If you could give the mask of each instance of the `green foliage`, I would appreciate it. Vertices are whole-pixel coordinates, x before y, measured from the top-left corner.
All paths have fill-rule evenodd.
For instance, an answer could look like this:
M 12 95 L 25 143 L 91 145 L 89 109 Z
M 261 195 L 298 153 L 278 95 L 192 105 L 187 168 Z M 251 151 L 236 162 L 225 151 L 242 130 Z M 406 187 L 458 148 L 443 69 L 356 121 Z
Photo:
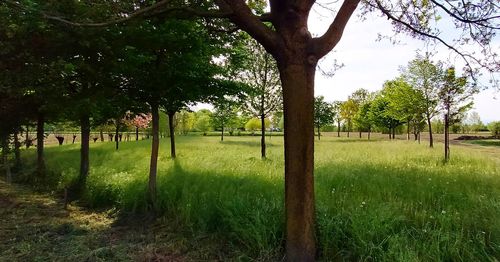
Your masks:
M 314 126 L 318 128 L 319 129 L 324 126 L 331 124 L 333 124 L 334 117 L 334 113 L 331 104 L 325 101 L 323 96 L 317 96 L 319 97 L 315 97 L 314 104 Z
M 248 131 L 254 132 L 262 129 L 262 126 L 261 119 L 257 118 L 251 118 L 250 121 L 249 119 L 245 125 L 245 130 Z M 265 127 L 266 129 L 270 127 L 271 123 L 272 122 L 268 119 L 266 117 L 264 121 Z
M 491 133 L 492 135 L 496 137 L 500 137 L 500 121 L 495 121 L 488 124 L 488 129 Z

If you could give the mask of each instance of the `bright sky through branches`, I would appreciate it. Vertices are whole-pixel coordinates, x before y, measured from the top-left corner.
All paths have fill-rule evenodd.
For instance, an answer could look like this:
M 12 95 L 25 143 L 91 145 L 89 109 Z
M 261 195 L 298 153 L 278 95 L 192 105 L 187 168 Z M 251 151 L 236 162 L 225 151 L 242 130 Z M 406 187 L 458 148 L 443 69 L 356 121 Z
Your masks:
M 426 48 L 424 42 L 404 35 L 396 36 L 402 42 L 397 45 L 391 44 L 389 40 L 376 41 L 379 33 L 383 35 L 393 36 L 391 22 L 374 14 L 368 14 L 365 21 L 360 21 L 359 17 L 355 14 L 347 26 L 341 41 L 322 63 L 321 67 L 328 68 L 335 58 L 346 66 L 339 70 L 330 78 L 323 75 L 318 71 L 316 75 L 315 86 L 315 95 L 323 95 L 327 101 L 344 100 L 356 89 L 363 88 L 373 91 L 380 90 L 384 82 L 398 76 L 400 66 L 406 66 L 409 61 L 415 58 L 417 49 L 425 52 Z M 478 112 L 483 122 L 500 120 L 500 92 L 496 91 L 492 87 L 475 95 L 473 110 Z M 325 31 L 332 19 L 332 13 L 319 7 L 312 11 L 309 21 L 309 29 L 313 35 L 320 35 Z M 449 50 L 442 46 L 438 45 L 436 59 L 456 64 L 457 70 L 462 67 L 463 61 Z M 500 40 L 498 36 L 492 44 L 492 49 L 500 51 Z M 481 82 L 488 85 L 488 79 L 484 77 Z M 500 78 L 498 72 L 495 77 Z

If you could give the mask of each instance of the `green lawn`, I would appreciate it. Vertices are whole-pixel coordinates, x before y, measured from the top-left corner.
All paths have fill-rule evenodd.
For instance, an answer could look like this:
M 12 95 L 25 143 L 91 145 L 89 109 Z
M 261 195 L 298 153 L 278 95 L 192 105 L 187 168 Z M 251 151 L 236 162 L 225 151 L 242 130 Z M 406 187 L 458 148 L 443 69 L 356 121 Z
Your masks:
M 500 147 L 500 140 L 494 139 L 490 140 L 471 140 L 466 142 L 468 143 L 478 145 L 485 146 L 489 146 Z
M 447 166 L 442 163 L 442 151 L 440 143 L 435 149 L 430 149 L 424 144 L 402 141 L 370 141 L 324 137 L 316 145 L 315 163 L 318 244 L 321 260 L 430 261 L 494 261 L 500 259 L 500 166 L 488 156 L 469 148 L 452 147 L 452 160 Z M 207 235 L 221 240 L 230 247 L 233 260 L 275 260 L 281 258 L 284 237 L 283 194 L 283 137 L 272 137 L 269 141 L 267 160 L 260 160 L 259 137 L 226 137 L 223 143 L 216 137 L 180 137 L 177 141 L 178 158 L 174 161 L 169 158 L 169 147 L 166 139 L 161 141 L 159 163 L 158 192 L 159 207 L 163 213 L 162 223 L 179 225 L 178 230 L 195 235 Z M 145 198 L 148 172 L 150 141 L 123 142 L 116 152 L 113 143 L 91 143 L 91 170 L 84 202 L 93 207 L 115 207 L 124 211 L 143 212 L 146 206 Z M 46 151 L 47 166 L 55 189 L 60 189 L 77 176 L 79 161 L 79 145 L 49 147 Z M 34 159 L 34 152 L 23 152 L 27 158 Z

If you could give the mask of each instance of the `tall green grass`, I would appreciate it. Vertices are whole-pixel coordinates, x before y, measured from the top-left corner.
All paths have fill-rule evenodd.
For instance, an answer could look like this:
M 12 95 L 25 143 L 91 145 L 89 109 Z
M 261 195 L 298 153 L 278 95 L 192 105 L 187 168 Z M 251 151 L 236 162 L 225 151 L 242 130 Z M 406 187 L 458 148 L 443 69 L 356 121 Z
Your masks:
M 452 158 L 449 164 L 443 165 L 441 148 L 432 149 L 410 142 L 346 140 L 325 137 L 316 143 L 315 163 L 318 242 L 321 259 L 328 260 L 420 261 L 426 260 L 469 261 L 494 261 L 500 257 L 500 166 L 486 156 L 467 148 L 452 148 Z M 278 259 L 284 240 L 284 226 L 283 143 L 280 137 L 269 138 L 268 159 L 261 161 L 258 137 L 226 137 L 224 143 L 213 137 L 178 137 L 178 159 L 170 160 L 167 140 L 161 140 L 158 179 L 158 205 L 167 223 L 175 222 L 192 234 L 212 234 L 220 236 L 247 257 Z M 93 207 L 114 206 L 124 211 L 145 212 L 150 140 L 122 143 L 119 151 L 114 151 L 114 143 L 96 143 L 91 146 L 91 170 L 83 201 Z M 46 148 L 47 165 L 55 187 L 62 188 L 77 177 L 79 150 L 77 145 Z M 25 156 L 32 159 L 30 151 Z

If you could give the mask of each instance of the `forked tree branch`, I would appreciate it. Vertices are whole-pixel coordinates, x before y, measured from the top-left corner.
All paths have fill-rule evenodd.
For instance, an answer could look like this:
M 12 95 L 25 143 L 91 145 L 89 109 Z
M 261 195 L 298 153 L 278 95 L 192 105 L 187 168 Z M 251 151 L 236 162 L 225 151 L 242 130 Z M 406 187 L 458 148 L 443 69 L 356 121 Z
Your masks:
M 500 27 L 486 24 L 484 24 L 484 22 L 488 22 L 489 20 L 498 19 L 500 18 L 500 15 L 471 20 L 472 19 L 467 19 L 454 13 L 447 8 L 442 4 L 434 0 L 431 0 L 432 4 L 433 3 L 440 8 L 449 15 L 454 18 L 461 22 L 468 24 L 476 24 L 487 28 L 494 29 L 500 29 Z
M 341 38 L 346 25 L 354 11 L 355 11 L 360 1 L 361 0 L 344 0 L 344 1 L 337 14 L 334 20 L 329 27 L 326 33 L 322 36 L 318 38 L 313 38 L 312 48 L 312 52 L 316 57 L 318 59 L 324 56 L 329 52 L 337 45 Z

